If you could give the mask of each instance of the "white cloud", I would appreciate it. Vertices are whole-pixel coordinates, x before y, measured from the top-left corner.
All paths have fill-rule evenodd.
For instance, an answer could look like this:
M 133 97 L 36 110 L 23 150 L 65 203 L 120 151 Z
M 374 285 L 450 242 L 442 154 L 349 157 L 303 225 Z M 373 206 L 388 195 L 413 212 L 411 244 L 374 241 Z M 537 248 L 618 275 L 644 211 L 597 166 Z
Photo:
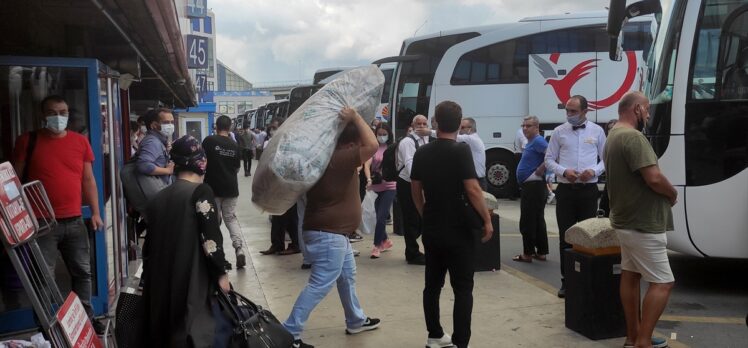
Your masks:
M 443 30 L 513 21 L 522 17 L 582 10 L 599 10 L 608 4 L 608 0 L 581 0 L 577 1 L 549 0 L 378 0 L 289 0 L 283 1 L 261 0 L 209 0 L 208 4 L 216 14 L 217 50 L 218 58 L 253 83 L 298 80 L 309 80 L 317 69 L 335 66 L 346 66 L 366 64 L 377 59 L 398 54 L 403 40 L 416 34 L 422 35 Z

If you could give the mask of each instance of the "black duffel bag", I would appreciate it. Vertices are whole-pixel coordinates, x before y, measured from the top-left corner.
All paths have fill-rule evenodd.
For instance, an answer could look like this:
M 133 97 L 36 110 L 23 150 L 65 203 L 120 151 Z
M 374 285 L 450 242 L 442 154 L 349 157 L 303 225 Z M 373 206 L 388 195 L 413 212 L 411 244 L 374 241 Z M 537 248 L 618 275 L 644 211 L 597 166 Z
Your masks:
M 279 321 L 270 311 L 263 308 L 242 295 L 232 290 L 228 294 L 219 290 L 217 293 L 217 299 L 222 311 L 231 323 L 233 328 L 230 340 L 229 347 L 234 348 L 288 348 L 292 347 L 294 337 Z

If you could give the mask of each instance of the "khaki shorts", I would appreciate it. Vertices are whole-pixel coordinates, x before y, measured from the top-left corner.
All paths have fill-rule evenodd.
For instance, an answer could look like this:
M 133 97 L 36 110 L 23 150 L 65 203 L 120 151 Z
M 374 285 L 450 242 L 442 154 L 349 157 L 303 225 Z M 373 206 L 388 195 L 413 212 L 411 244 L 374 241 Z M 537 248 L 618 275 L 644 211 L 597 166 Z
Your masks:
M 616 229 L 617 234 L 621 245 L 621 269 L 636 273 L 641 274 L 643 280 L 652 283 L 670 283 L 675 281 L 670 267 L 666 249 L 667 241 L 666 233 L 645 233 L 632 230 L 620 229 Z

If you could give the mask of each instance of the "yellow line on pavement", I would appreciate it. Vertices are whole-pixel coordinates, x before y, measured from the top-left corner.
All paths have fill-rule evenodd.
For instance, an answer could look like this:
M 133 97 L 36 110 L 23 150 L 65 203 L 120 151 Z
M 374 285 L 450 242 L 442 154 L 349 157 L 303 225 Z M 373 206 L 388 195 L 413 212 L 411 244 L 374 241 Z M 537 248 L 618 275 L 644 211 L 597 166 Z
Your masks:
M 539 279 L 528 274 L 506 265 L 505 263 L 501 263 L 502 270 L 535 286 L 553 295 L 553 296 L 557 296 L 558 289 L 543 281 Z
M 522 235 L 521 234 L 507 233 L 501 233 L 500 236 L 503 237 L 522 237 Z M 560 235 L 556 234 L 549 233 L 548 236 L 550 238 L 558 238 L 559 236 Z
M 745 318 L 725 317 L 713 317 L 691 316 L 667 315 L 662 315 L 659 319 L 663 321 L 682 322 L 702 323 L 713 324 L 728 324 L 745 325 Z

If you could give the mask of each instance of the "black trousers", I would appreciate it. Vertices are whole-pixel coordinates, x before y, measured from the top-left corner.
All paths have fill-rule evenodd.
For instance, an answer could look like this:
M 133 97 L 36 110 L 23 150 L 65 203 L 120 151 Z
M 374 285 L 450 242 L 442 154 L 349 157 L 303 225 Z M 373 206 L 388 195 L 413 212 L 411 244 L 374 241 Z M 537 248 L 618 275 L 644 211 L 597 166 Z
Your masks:
M 256 152 L 255 156 L 257 161 L 259 161 L 261 158 L 262 152 L 263 154 L 263 149 L 261 148 L 256 148 Z
M 556 214 L 559 230 L 559 236 L 560 266 L 563 282 L 564 274 L 564 250 L 572 247 L 570 244 L 565 242 L 565 234 L 566 230 L 578 222 L 596 216 L 599 194 L 597 184 L 571 184 L 559 183 L 556 190 Z
M 252 150 L 250 149 L 242 149 L 242 154 L 243 166 L 245 175 L 251 173 L 252 163 Z
M 526 255 L 531 255 L 536 253 L 542 255 L 547 255 L 549 251 L 546 224 L 544 217 L 544 209 L 546 204 L 547 188 L 545 181 L 540 180 L 522 183 L 521 196 L 521 213 L 519 225 L 523 240 L 523 253 Z
M 417 211 L 412 198 L 411 189 L 411 184 L 403 179 L 398 177 L 397 182 L 397 198 L 400 205 L 402 216 L 402 221 L 403 233 L 405 244 L 405 254 L 406 260 L 412 260 L 421 256 L 420 248 L 417 240 L 421 235 L 421 218 Z
M 426 263 L 425 268 L 425 287 L 423 291 L 423 300 L 424 314 L 429 338 L 441 338 L 444 334 L 440 321 L 440 308 L 439 304 L 440 294 L 445 282 L 445 274 L 449 272 L 450 282 L 455 298 L 453 308 L 453 330 L 452 341 L 458 348 L 467 347 L 471 334 L 471 320 L 473 303 L 474 269 L 474 247 L 471 241 L 449 242 L 424 242 Z
M 271 245 L 279 250 L 285 250 L 285 233 L 288 232 L 291 240 L 291 244 L 297 248 L 299 248 L 298 233 L 298 219 L 297 206 L 295 205 L 281 215 L 271 215 Z

